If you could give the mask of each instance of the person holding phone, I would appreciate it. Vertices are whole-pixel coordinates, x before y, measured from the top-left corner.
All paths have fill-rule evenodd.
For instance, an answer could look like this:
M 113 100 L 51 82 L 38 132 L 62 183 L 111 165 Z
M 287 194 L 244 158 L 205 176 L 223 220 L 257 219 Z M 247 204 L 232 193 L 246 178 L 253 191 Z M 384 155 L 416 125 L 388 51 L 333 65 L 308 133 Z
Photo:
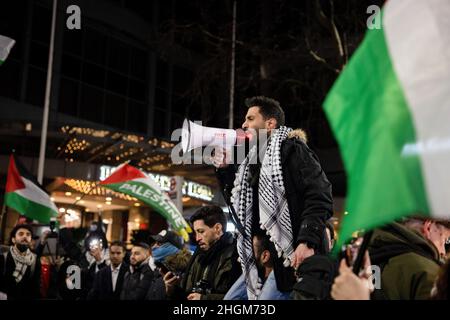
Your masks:
M 167 299 L 164 280 L 163 277 L 169 273 L 179 279 L 182 278 L 187 268 L 192 255 L 186 248 L 181 249 L 177 253 L 166 256 L 163 261 L 156 261 L 155 263 L 159 272 L 160 272 L 161 276 L 155 277 L 153 282 L 148 291 L 146 296 L 146 300 L 165 300 Z
M 119 241 L 113 241 L 109 247 L 109 253 L 111 265 L 100 270 L 95 276 L 93 286 L 88 295 L 87 300 L 120 300 L 124 277 L 129 267 L 124 261 L 126 250 L 125 245 Z

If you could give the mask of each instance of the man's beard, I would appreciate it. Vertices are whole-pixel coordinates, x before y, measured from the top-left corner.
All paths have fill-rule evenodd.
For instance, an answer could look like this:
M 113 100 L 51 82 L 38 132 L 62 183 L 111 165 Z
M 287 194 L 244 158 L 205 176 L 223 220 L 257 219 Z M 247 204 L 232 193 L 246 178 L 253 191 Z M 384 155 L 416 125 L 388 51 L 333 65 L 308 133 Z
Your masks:
M 270 133 L 266 129 L 251 129 L 245 130 L 252 133 L 253 138 L 250 140 L 247 139 L 244 144 L 245 149 L 245 157 L 247 157 L 251 149 L 253 149 L 256 145 L 256 151 L 249 160 L 251 164 L 261 164 L 265 154 L 270 137 Z M 239 165 L 242 161 L 240 163 L 238 159 Z
M 143 259 L 145 260 L 142 260 L 138 262 L 137 261 L 135 265 L 132 265 L 133 268 L 136 269 L 140 267 L 146 260 L 147 262 L 147 259 Z
M 256 143 L 257 140 L 258 143 L 264 144 L 264 143 L 268 138 L 269 140 L 270 134 L 271 132 L 264 128 L 248 128 L 250 129 L 245 129 L 245 133 L 251 135 L 252 138 L 250 139 L 245 139 L 251 141 L 252 143 Z
M 16 244 L 16 248 L 17 248 L 19 252 L 23 253 L 27 251 L 29 248 L 30 247 L 28 243 L 26 242 L 24 243 L 18 243 Z
M 265 278 L 265 270 L 264 266 L 259 262 L 257 261 L 255 262 L 259 278 L 260 278 L 264 283 L 266 279 Z
M 134 264 L 132 264 L 133 268 L 138 268 L 142 263 L 142 261 L 139 261 Z

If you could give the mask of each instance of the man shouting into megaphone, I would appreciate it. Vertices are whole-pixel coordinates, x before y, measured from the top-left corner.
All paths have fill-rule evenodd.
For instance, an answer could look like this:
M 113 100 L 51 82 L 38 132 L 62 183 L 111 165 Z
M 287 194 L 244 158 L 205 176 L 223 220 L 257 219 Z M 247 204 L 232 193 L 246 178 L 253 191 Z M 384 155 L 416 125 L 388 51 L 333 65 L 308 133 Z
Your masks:
M 277 100 L 261 96 L 249 98 L 245 102 L 248 109 L 242 128 L 246 131 L 254 131 L 253 139 L 258 139 L 258 143 L 254 144 L 243 162 L 239 166 L 226 163 L 227 152 L 223 149 L 215 154 L 213 162 L 217 169 L 217 174 L 224 190 L 231 199 L 233 208 L 242 227 L 237 242 L 239 257 L 243 273 L 226 295 L 224 299 L 288 299 L 296 280 L 295 271 L 304 260 L 313 255 L 327 253 L 328 247 L 326 240 L 325 221 L 332 216 L 332 202 L 331 185 L 322 169 L 317 157 L 307 145 L 306 134 L 301 130 L 293 130 L 285 126 L 285 115 Z M 264 251 L 256 255 L 253 244 L 254 236 L 264 234 L 274 244 L 276 254 Z M 263 133 L 267 133 L 267 138 L 262 141 Z

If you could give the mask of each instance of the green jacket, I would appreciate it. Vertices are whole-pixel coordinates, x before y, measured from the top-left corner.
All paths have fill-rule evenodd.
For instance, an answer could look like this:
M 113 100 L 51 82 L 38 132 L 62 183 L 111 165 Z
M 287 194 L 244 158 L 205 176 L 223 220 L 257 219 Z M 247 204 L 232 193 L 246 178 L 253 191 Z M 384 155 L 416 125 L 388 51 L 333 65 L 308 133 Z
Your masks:
M 241 269 L 237 259 L 236 241 L 231 233 L 227 232 L 205 253 L 199 247 L 192 257 L 181 284 L 180 288 L 174 298 L 184 298 L 192 292 L 193 288 L 197 287 L 198 282 L 203 279 L 207 288 L 208 293 L 202 293 L 202 300 L 222 300 L 224 296 L 241 274 Z
M 375 230 L 369 247 L 369 251 L 372 265 L 378 265 L 381 269 L 381 290 L 375 290 L 374 295 L 374 299 L 405 300 L 421 300 L 428 299 L 432 288 L 440 267 L 439 262 L 439 253 L 433 244 L 426 239 L 419 233 L 398 223 L 394 223 Z

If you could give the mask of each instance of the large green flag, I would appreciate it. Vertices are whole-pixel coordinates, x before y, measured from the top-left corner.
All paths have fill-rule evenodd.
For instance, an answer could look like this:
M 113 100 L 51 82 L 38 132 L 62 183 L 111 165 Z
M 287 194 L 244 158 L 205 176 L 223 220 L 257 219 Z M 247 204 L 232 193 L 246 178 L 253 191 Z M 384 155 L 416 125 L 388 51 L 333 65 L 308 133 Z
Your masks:
M 340 244 L 349 238 L 354 231 L 361 229 L 369 229 L 410 214 L 420 214 L 449 219 L 450 213 L 450 171 L 448 167 L 450 160 L 450 31 L 450 2 L 446 0 L 432 0 L 422 1 L 396 0 L 387 2 L 382 13 L 382 29 L 368 31 L 363 42 L 331 90 L 324 104 L 326 114 L 339 144 L 348 179 L 346 209 L 349 214 L 344 217 L 340 238 Z

